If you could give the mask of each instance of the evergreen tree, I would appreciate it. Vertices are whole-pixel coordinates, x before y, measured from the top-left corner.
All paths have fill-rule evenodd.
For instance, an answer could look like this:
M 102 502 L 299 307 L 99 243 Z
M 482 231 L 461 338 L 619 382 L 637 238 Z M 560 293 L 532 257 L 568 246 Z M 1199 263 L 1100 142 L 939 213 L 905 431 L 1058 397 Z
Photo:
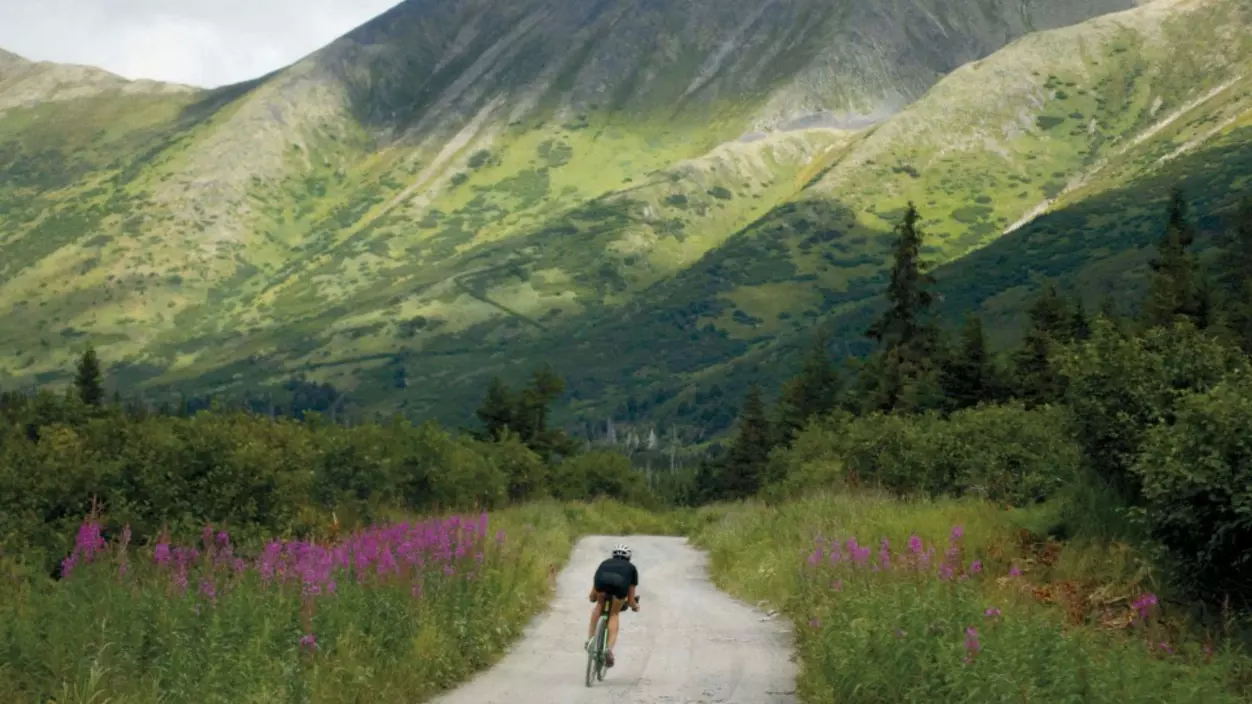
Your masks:
M 482 404 L 474 413 L 484 427 L 474 435 L 480 439 L 490 441 L 502 439 L 506 430 L 515 427 L 515 419 L 514 415 L 515 401 L 510 390 L 499 377 L 493 377 L 489 384 L 486 396 Z
M 933 301 L 933 293 L 925 288 L 935 281 L 926 271 L 929 264 L 921 259 L 923 235 L 917 224 L 920 216 L 915 206 L 910 203 L 902 221 L 896 229 L 898 235 L 893 254 L 893 266 L 886 296 L 890 306 L 870 327 L 865 334 L 885 348 L 907 349 L 917 347 L 916 352 L 932 352 L 925 346 L 934 341 L 935 327 L 925 318 Z
M 917 224 L 920 218 L 916 208 L 911 202 L 902 221 L 896 228 L 898 235 L 893 255 L 893 265 L 886 297 L 890 307 L 866 330 L 866 335 L 877 342 L 880 348 L 874 359 L 863 368 L 859 386 L 863 409 L 869 411 L 915 410 L 930 404 L 931 398 L 941 395 L 934 373 L 939 332 L 928 316 L 935 296 L 927 287 L 935 281 L 926 271 L 929 264 L 921 259 L 923 234 Z
M 1073 340 L 1076 332 L 1074 318 L 1064 298 L 1060 295 L 1054 282 L 1049 281 L 1044 287 L 1040 295 L 1032 305 L 1029 311 L 1029 315 L 1032 327 L 1059 343 L 1065 344 Z
M 975 406 L 980 402 L 997 400 L 999 396 L 999 384 L 993 358 L 989 353 L 981 318 L 975 314 L 967 315 L 957 349 L 951 353 L 943 366 L 941 381 L 949 409 L 958 410 Z
M 1060 400 L 1064 392 L 1064 381 L 1055 363 L 1055 347 L 1075 339 L 1074 320 L 1053 284 L 1049 283 L 1029 310 L 1030 326 L 1023 341 L 1023 345 L 1013 356 L 1015 376 L 1014 383 L 1016 394 L 1030 406 L 1045 404 Z
M 775 427 L 777 444 L 790 444 L 801 429 L 815 416 L 819 416 L 834 410 L 838 400 L 840 381 L 838 372 L 828 354 L 830 335 L 824 331 L 819 331 L 815 336 L 800 374 L 785 383 L 778 404 L 778 419 Z
M 1153 271 L 1148 295 L 1143 312 L 1143 322 L 1150 327 L 1172 325 L 1178 316 L 1186 316 L 1199 326 L 1200 304 L 1199 293 L 1198 264 L 1193 253 L 1187 251 L 1195 238 L 1195 232 L 1188 220 L 1188 206 L 1180 190 L 1174 189 L 1171 193 L 1166 231 L 1158 243 L 1158 254 L 1151 264 Z
M 1225 322 L 1242 348 L 1252 355 L 1252 195 L 1242 201 L 1237 209 L 1231 225 L 1221 242 L 1221 265 L 1218 271 L 1218 282 L 1225 292 L 1223 299 L 1222 311 Z
M 724 465 L 723 498 L 734 499 L 746 498 L 756 493 L 761 487 L 771 447 L 770 429 L 760 387 L 754 384 L 750 388 L 740 413 L 738 421 L 738 432 L 729 450 Z
M 1086 308 L 1081 295 L 1075 297 L 1071 321 L 1071 335 L 1073 340 L 1086 340 L 1090 338 L 1091 332 L 1090 319 L 1086 312 Z
M 99 359 L 93 347 L 89 344 L 79 360 L 74 381 L 79 399 L 85 404 L 91 406 L 101 406 L 105 394 L 102 383 L 102 373 Z

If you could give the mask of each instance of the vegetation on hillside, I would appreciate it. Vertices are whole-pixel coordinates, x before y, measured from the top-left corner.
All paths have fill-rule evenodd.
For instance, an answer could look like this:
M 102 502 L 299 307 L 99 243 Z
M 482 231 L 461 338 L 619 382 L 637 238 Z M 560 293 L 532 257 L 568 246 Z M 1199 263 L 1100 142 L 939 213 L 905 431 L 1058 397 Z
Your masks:
M 141 96 L 120 93 L 32 106 L 20 99 L 0 117 L 0 268 L 1 370 L 11 386 L 59 382 L 88 337 L 126 388 L 176 404 L 180 394 L 279 397 L 296 377 L 345 393 L 336 411 L 466 423 L 491 376 L 519 386 L 540 363 L 561 358 L 569 399 L 552 410 L 561 423 L 645 423 L 687 445 L 704 444 L 727 428 L 750 379 L 775 386 L 800 362 L 806 329 L 821 320 L 859 356 L 856 338 L 882 291 L 892 225 L 912 198 L 930 217 L 926 258 L 940 264 L 978 256 L 964 276 L 949 276 L 940 309 L 959 314 L 982 306 L 992 344 L 1014 336 L 1035 278 L 1113 269 L 1133 280 L 1141 269 L 1134 257 L 1158 175 L 1195 179 L 1196 210 L 1206 218 L 1225 211 L 1246 159 L 1248 31 L 1242 4 L 1231 0 L 1157 4 L 1055 31 L 1036 32 L 992 54 L 1013 36 L 1134 6 L 1129 0 L 965 4 L 910 2 L 889 18 L 860 0 L 840 6 L 806 0 L 777 13 L 734 4 L 656 5 L 637 12 L 576 2 L 512 4 L 472 20 L 465 10 L 413 3 L 294 67 L 245 85 L 205 93 Z M 1106 223 L 1087 205 L 1125 192 L 1125 217 Z M 933 28 L 932 15 L 945 29 L 918 44 L 896 24 Z M 883 104 L 882 94 L 916 97 L 941 80 L 913 106 Z M 461 21 L 479 28 L 469 44 L 451 42 Z M 671 56 L 655 43 L 681 36 L 688 52 Z M 1049 206 L 1052 211 L 1023 230 L 1010 228 Z M 888 61 L 847 60 L 865 50 Z
M 930 280 L 916 256 L 921 238 L 912 209 L 901 223 L 886 309 L 866 334 L 879 344 L 836 395 L 827 391 L 836 374 L 832 360 L 813 355 L 803 373 L 788 383 L 774 415 L 794 427 L 795 397 L 817 399 L 803 412 L 809 423 L 797 434 L 762 433 L 759 394 L 749 394 L 728 454 L 701 467 L 703 499 L 739 498 L 741 486 L 762 486 L 774 498 L 797 496 L 819 487 L 871 485 L 902 495 L 975 495 L 1021 508 L 1067 494 L 1086 509 L 1094 485 L 1104 515 L 1125 513 L 1121 534 L 1142 537 L 1176 567 L 1171 573 L 1181 591 L 1219 604 L 1224 599 L 1252 605 L 1252 559 L 1244 547 L 1252 542 L 1246 510 L 1252 457 L 1242 445 L 1252 429 L 1252 415 L 1242 414 L 1252 368 L 1241 330 L 1230 325 L 1246 313 L 1242 290 L 1252 272 L 1245 254 L 1251 232 L 1247 205 L 1227 225 L 1220 276 L 1204 269 L 1196 256 L 1184 199 L 1176 193 L 1165 216 L 1148 295 L 1136 319 L 1086 312 L 1048 286 L 1030 308 L 1030 327 L 1016 349 L 990 354 L 976 317 L 970 317 L 956 340 L 934 327 Z M 1082 510 L 1077 509 L 1052 530 L 1071 535 L 1082 532 Z

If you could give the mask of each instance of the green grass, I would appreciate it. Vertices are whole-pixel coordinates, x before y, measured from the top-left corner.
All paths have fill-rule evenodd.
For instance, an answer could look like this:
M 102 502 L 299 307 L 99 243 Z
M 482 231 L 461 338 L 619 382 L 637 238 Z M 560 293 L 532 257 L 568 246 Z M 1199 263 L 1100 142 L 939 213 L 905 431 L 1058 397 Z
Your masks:
M 1208 639 L 1162 597 L 1140 617 L 1133 603 L 1156 590 L 1150 564 L 1125 544 L 1091 540 L 1055 543 L 1030 530 L 1053 522 L 1046 509 L 1007 511 L 975 500 L 903 503 L 870 495 L 822 495 L 772 508 L 752 504 L 706 511 L 692 539 L 710 551 L 714 581 L 733 595 L 752 602 L 765 601 L 781 609 L 794 624 L 800 667 L 798 692 L 803 702 L 1072 701 L 1101 702 L 1237 702 L 1252 694 L 1252 659 L 1218 632 Z M 852 558 L 849 538 L 866 548 L 862 564 Z M 839 541 L 843 558 L 831 562 L 832 541 Z M 918 554 L 908 542 L 913 535 L 925 543 Z M 883 539 L 888 541 L 888 561 L 881 554 Z M 943 574 L 944 562 L 955 569 Z
M 433 524 L 390 546 L 404 573 L 378 573 L 376 556 L 358 577 L 341 571 L 331 576 L 289 568 L 294 580 L 284 584 L 262 571 L 262 545 L 235 545 L 194 562 L 185 573 L 186 590 L 179 584 L 177 567 L 156 565 L 154 547 L 132 545 L 123 552 L 118 537 L 90 562 L 82 554 L 67 578 L 57 582 L 27 575 L 20 560 L 0 558 L 0 699 L 16 704 L 56 702 L 410 702 L 423 700 L 493 664 L 550 596 L 549 576 L 563 565 L 576 538 L 594 532 L 676 534 L 681 516 L 647 512 L 604 501 L 579 505 L 544 502 L 489 514 L 486 531 L 469 533 Z M 335 531 L 319 530 L 317 545 L 336 545 Z M 425 534 L 450 536 L 447 555 Z M 415 566 L 403 556 L 415 550 L 425 558 Z M 245 555 L 248 566 L 236 571 L 231 560 Z M 371 556 L 371 544 L 368 531 L 360 550 Z M 314 635 L 315 646 L 300 639 Z M 461 519 L 476 524 L 477 515 Z

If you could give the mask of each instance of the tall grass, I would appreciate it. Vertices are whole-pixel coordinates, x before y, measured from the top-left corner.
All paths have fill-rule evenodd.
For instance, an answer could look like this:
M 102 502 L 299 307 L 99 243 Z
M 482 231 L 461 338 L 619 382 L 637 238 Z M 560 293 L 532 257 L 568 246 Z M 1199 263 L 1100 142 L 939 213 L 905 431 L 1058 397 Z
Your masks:
M 126 531 L 106 542 L 95 516 L 84 522 L 58 582 L 20 577 L 17 562 L 0 562 L 0 702 L 33 702 L 412 702 L 422 700 L 490 665 L 548 600 L 550 575 L 566 560 L 575 537 L 588 532 L 677 532 L 675 519 L 606 501 L 588 505 L 542 503 L 495 513 L 393 522 L 309 541 L 281 540 L 239 547 L 228 532 L 207 527 L 196 545 L 174 545 L 162 539 L 149 546 L 130 545 Z
M 1237 702 L 1252 696 L 1252 672 L 1247 655 L 1221 629 L 1206 635 L 1157 594 L 1151 564 L 1126 544 L 1084 541 L 1063 545 L 1026 528 L 1049 522 L 1049 506 L 1031 511 L 1006 510 L 975 500 L 906 503 L 871 495 L 817 496 L 773 509 L 748 505 L 707 512 L 693 539 L 710 550 L 712 571 L 719 585 L 743 599 L 767 601 L 781 608 L 794 623 L 801 674 L 797 689 L 805 702 L 1070 701 L 1099 702 Z

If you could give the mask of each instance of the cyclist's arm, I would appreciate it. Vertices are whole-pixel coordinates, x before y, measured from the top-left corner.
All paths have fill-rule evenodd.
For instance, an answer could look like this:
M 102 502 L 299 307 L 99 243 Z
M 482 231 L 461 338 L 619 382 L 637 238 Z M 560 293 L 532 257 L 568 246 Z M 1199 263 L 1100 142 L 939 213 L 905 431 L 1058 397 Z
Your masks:
M 638 611 L 638 602 L 636 596 L 636 591 L 638 584 L 638 569 L 632 563 L 631 568 L 631 584 L 628 591 L 628 603 L 632 609 Z

